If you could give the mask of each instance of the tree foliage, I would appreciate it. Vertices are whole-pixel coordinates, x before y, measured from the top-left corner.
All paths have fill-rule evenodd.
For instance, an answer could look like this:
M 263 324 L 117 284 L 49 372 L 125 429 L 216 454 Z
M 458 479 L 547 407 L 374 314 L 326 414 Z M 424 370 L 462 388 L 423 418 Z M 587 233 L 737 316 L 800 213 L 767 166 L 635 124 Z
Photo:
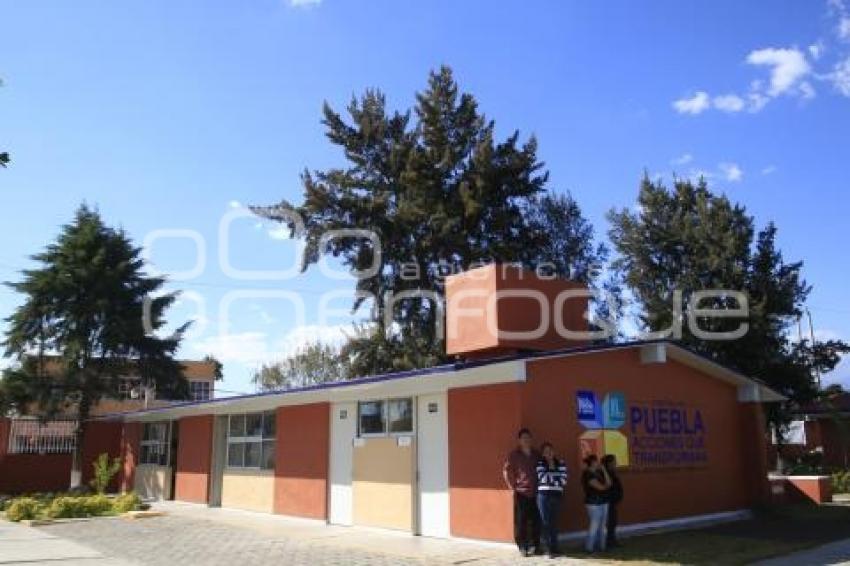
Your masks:
M 344 152 L 345 166 L 303 173 L 304 201 L 297 206 L 285 201 L 274 207 L 253 207 L 256 214 L 288 224 L 293 236 L 305 238 L 304 270 L 326 253 L 338 258 L 350 269 L 362 272 L 377 263 L 376 275 L 358 280 L 353 309 L 358 309 L 371 297 L 376 298 L 375 335 L 357 337 L 346 346 L 354 375 L 413 368 L 445 360 L 444 343 L 435 334 L 441 313 L 442 283 L 445 275 L 490 262 L 516 263 L 533 269 L 548 261 L 550 271 L 588 281 L 595 275 L 592 266 L 600 261 L 601 250 L 592 245 L 592 229 L 571 197 L 547 193 L 548 175 L 537 155 L 536 138 L 521 141 L 518 131 L 498 140 L 494 122 L 483 116 L 473 95 L 461 92 L 449 68 L 443 67 L 429 75 L 427 88 L 416 95 L 416 105 L 406 112 L 388 111 L 384 93 L 371 89 L 348 105 L 346 118 L 325 103 L 323 121 L 329 141 Z M 372 230 L 380 242 L 380 254 L 370 239 L 353 237 L 332 239 L 323 250 L 323 236 L 334 230 Z M 435 295 L 393 301 L 392 326 L 384 323 L 383 309 L 388 307 L 387 295 L 422 291 Z M 291 219 L 291 211 L 303 218 L 303 228 Z
M 323 383 L 341 381 L 349 378 L 350 370 L 344 362 L 339 347 L 319 342 L 314 342 L 292 355 L 277 363 L 264 365 L 254 373 L 252 380 L 255 386 L 262 390 L 274 390 L 300 388 Z
M 753 220 L 744 207 L 710 191 L 705 181 L 676 180 L 672 189 L 644 177 L 640 187 L 637 210 L 625 209 L 609 213 L 611 225 L 610 238 L 619 254 L 613 264 L 640 308 L 640 321 L 645 329 L 655 332 L 667 329 L 677 322 L 673 291 L 680 290 L 685 308 L 695 291 L 716 289 L 743 291 L 748 299 L 749 314 L 746 319 L 698 317 L 699 329 L 715 332 L 729 332 L 745 322 L 750 328 L 739 340 L 702 340 L 683 324 L 682 341 L 692 348 L 747 375 L 758 378 L 794 401 L 807 401 L 816 393 L 816 375 L 833 369 L 849 345 L 839 341 L 811 342 L 793 339 L 792 329 L 799 317 L 811 288 L 802 278 L 802 262 L 786 262 L 776 245 L 777 228 L 771 223 L 756 233 Z M 700 308 L 733 309 L 740 306 L 731 296 L 722 295 L 700 304 Z M 778 412 L 772 416 L 777 423 L 782 415 Z
M 90 410 L 102 397 L 117 396 L 119 377 L 130 373 L 140 376 L 145 386 L 155 387 L 158 393 L 169 398 L 179 399 L 188 397 L 188 385 L 174 356 L 187 324 L 168 337 L 156 336 L 165 326 L 164 312 L 175 301 L 175 294 L 160 294 L 165 279 L 145 276 L 139 248 L 134 247 L 124 232 L 105 225 L 97 212 L 84 205 L 77 210 L 74 220 L 63 227 L 59 238 L 33 257 L 40 267 L 23 271 L 22 281 L 7 284 L 26 298 L 9 318 L 5 343 L 5 356 L 15 358 L 16 365 L 5 372 L 3 381 L 6 403 L 13 403 L 18 411 L 26 411 L 33 402 L 42 416 L 49 416 L 59 412 L 74 414 L 81 423 L 77 445 L 79 450 Z

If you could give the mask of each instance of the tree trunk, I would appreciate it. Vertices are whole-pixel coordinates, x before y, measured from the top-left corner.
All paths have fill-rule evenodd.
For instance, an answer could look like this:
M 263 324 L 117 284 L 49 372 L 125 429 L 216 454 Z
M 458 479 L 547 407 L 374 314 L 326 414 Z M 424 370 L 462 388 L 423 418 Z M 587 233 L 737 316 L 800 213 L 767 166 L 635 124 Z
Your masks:
M 83 445 L 90 409 L 90 402 L 86 396 L 79 402 L 77 413 L 77 427 L 75 433 L 75 443 L 70 474 L 70 489 L 74 490 L 82 487 L 83 460 Z

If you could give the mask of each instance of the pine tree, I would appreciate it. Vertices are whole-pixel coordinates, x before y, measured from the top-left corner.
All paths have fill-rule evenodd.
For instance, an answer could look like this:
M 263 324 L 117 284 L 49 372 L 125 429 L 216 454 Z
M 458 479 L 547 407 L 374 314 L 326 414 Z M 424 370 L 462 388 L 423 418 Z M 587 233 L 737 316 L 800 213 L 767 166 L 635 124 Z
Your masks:
M 494 122 L 481 114 L 474 96 L 461 92 L 449 67 L 430 73 L 427 89 L 417 94 L 414 108 L 406 112 L 388 112 L 384 94 L 372 89 L 348 105 L 348 121 L 326 104 L 323 119 L 329 141 L 343 150 L 346 167 L 303 173 L 304 201 L 298 206 L 285 201 L 274 207 L 254 207 L 255 212 L 267 218 L 287 222 L 294 236 L 306 239 L 304 270 L 326 252 L 341 259 L 350 269 L 362 271 L 371 266 L 376 255 L 372 242 L 362 238 L 334 239 L 327 250 L 318 249 L 322 236 L 335 229 L 371 229 L 382 242 L 378 274 L 358 281 L 356 290 L 377 298 L 378 308 L 373 321 L 376 333 L 355 338 L 342 349 L 353 376 L 420 367 L 445 361 L 444 344 L 435 333 L 443 313 L 432 298 L 413 297 L 393 302 L 391 329 L 384 323 L 387 293 L 426 291 L 442 298 L 444 276 L 490 262 L 515 263 L 532 269 L 544 262 L 553 263 L 556 274 L 590 280 L 595 276 L 591 266 L 600 261 L 600 251 L 591 244 L 592 230 L 571 197 L 553 197 L 547 191 L 548 175 L 538 157 L 535 137 L 521 143 L 518 131 L 497 141 Z M 282 211 L 296 211 L 304 220 L 303 234 Z M 354 302 L 355 311 L 365 302 L 359 295 Z
M 32 258 L 41 266 L 23 272 L 23 280 L 8 286 L 25 296 L 25 302 L 7 319 L 6 356 L 15 358 L 18 366 L 5 372 L 3 383 L 7 403 L 13 402 L 19 411 L 26 411 L 32 402 L 44 418 L 60 413 L 72 415 L 79 421 L 71 484 L 79 481 L 81 466 L 80 454 L 91 409 L 102 397 L 117 396 L 119 376 L 131 373 L 140 376 L 145 387 L 155 387 L 158 394 L 175 399 L 188 397 L 188 385 L 174 356 L 187 324 L 165 339 L 155 335 L 165 326 L 164 312 L 175 301 L 175 294 L 158 294 L 165 279 L 145 276 L 139 248 L 134 247 L 124 232 L 106 226 L 97 212 L 84 205 L 77 210 L 74 220 L 63 227 L 57 240 Z
M 787 263 L 776 246 L 776 226 L 771 223 L 756 234 L 753 219 L 742 206 L 733 203 L 725 196 L 712 193 L 703 179 L 696 184 L 686 180 L 676 180 L 672 189 L 644 177 L 639 192 L 639 211 L 625 209 L 608 213 L 611 224 L 610 238 L 619 255 L 613 263 L 638 304 L 641 322 L 645 330 L 656 332 L 670 328 L 675 323 L 674 290 L 681 290 L 683 307 L 687 307 L 694 291 L 720 289 L 745 292 L 748 304 L 748 315 L 745 319 L 699 318 L 700 329 L 715 332 L 731 331 L 746 322 L 748 330 L 743 337 L 734 340 L 708 341 L 693 335 L 685 323 L 682 329 L 682 341 L 691 348 L 743 373 L 761 380 L 796 403 L 810 400 L 816 393 L 816 376 L 835 368 L 842 353 L 850 350 L 847 344 L 837 341 L 810 343 L 805 340 L 793 341 L 791 329 L 799 318 L 811 288 L 802 278 L 802 262 Z M 730 297 L 722 296 L 700 304 L 701 308 L 734 309 L 740 305 Z M 771 410 L 771 422 L 781 430 L 788 414 L 781 405 Z

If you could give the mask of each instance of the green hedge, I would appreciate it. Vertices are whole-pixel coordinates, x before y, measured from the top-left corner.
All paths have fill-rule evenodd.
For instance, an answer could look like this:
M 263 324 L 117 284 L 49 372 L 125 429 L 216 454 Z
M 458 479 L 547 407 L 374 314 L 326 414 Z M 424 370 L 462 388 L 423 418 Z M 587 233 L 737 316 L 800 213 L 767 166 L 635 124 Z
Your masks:
M 833 493 L 850 493 L 850 470 L 845 470 L 843 471 L 834 472 L 831 476 L 832 489 Z
M 59 495 L 20 497 L 9 500 L 3 502 L 7 519 L 17 522 L 23 520 L 65 518 L 78 518 L 113 515 L 139 509 L 141 505 L 141 499 L 133 492 L 111 498 L 103 494 L 84 496 L 63 494 Z

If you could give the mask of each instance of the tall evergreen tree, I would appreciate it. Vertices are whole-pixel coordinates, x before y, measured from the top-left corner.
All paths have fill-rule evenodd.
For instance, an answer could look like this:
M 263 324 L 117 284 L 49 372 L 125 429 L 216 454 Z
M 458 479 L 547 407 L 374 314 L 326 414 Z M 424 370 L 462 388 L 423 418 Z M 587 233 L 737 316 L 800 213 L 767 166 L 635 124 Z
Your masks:
M 374 334 L 357 337 L 343 348 L 354 376 L 431 365 L 445 360 L 444 343 L 434 334 L 442 313 L 430 298 L 414 297 L 394 301 L 391 329 L 385 326 L 383 312 L 386 294 L 419 291 L 433 292 L 441 298 L 444 275 L 495 261 L 535 268 L 544 261 L 552 264 L 557 274 L 591 280 L 600 252 L 589 240 L 593 232 L 572 198 L 547 195 L 548 174 L 537 156 L 537 142 L 533 137 L 521 143 L 518 131 L 497 141 L 494 122 L 481 114 L 474 96 L 460 91 L 449 67 L 430 73 L 427 89 L 417 94 L 413 111 L 389 112 L 382 92 L 371 90 L 348 105 L 348 121 L 326 104 L 323 121 L 330 142 L 342 149 L 348 164 L 344 167 L 303 173 L 304 201 L 298 206 L 285 201 L 274 207 L 254 207 L 255 212 L 267 218 L 288 223 L 293 235 L 306 239 L 304 270 L 326 252 L 340 258 L 352 270 L 364 271 L 376 260 L 379 266 L 376 276 L 358 280 L 356 289 L 378 299 Z M 320 249 L 322 236 L 337 229 L 371 229 L 381 241 L 381 256 L 376 258 L 373 242 L 362 238 L 334 239 L 326 250 Z M 304 220 L 303 234 L 282 211 L 297 212 Z M 354 310 L 363 304 L 362 296 L 354 300 Z
M 175 300 L 175 294 L 159 294 L 165 279 L 145 276 L 140 253 L 123 231 L 106 226 L 97 212 L 84 205 L 79 208 L 72 222 L 64 226 L 57 240 L 32 258 L 41 266 L 23 272 L 23 280 L 8 286 L 25 296 L 25 301 L 8 319 L 5 355 L 17 361 L 16 367 L 6 372 L 3 379 L 3 389 L 19 411 L 27 411 L 32 403 L 44 418 L 60 413 L 72 415 L 79 421 L 71 487 L 80 480 L 81 452 L 91 408 L 103 397 L 117 396 L 119 377 L 131 373 L 141 376 L 144 385 L 169 398 L 179 399 L 188 397 L 188 385 L 174 356 L 187 324 L 165 339 L 155 335 L 165 324 L 164 312 Z
M 794 341 L 792 328 L 800 316 L 810 289 L 802 277 L 802 262 L 787 263 L 776 246 L 776 227 L 771 223 L 756 234 L 753 219 L 742 206 L 733 203 L 725 196 L 712 193 L 703 179 L 695 183 L 678 179 L 670 190 L 661 183 L 643 178 L 638 197 L 638 210 L 625 209 L 608 214 L 611 225 L 610 238 L 619 255 L 614 262 L 625 284 L 638 303 L 640 320 L 644 329 L 654 332 L 668 329 L 677 322 L 674 306 L 674 291 L 681 291 L 683 308 L 687 308 L 694 291 L 721 289 L 745 292 L 749 311 L 747 319 L 698 318 L 700 329 L 713 332 L 729 332 L 746 323 L 749 329 L 743 337 L 733 340 L 704 340 L 693 334 L 686 323 L 682 325 L 682 342 L 719 362 L 762 380 L 794 402 L 807 401 L 816 393 L 816 376 L 835 367 L 848 345 L 839 341 L 811 343 L 804 340 Z M 740 306 L 729 294 L 701 303 L 699 308 L 734 309 Z M 771 413 L 771 421 L 781 428 L 786 414 L 781 408 Z

